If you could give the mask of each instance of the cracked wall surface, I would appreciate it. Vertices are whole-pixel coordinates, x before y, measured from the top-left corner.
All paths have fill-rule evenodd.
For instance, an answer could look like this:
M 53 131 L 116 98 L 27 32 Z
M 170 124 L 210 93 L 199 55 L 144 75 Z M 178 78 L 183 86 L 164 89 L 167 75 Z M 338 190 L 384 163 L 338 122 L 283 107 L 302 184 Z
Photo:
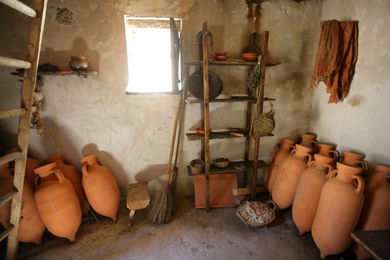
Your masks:
M 88 57 L 92 69 L 98 71 L 98 75 L 85 78 L 74 76 L 43 76 L 44 105 L 42 115 L 46 121 L 47 133 L 39 137 L 33 129 L 31 133 L 30 147 L 42 159 L 54 153 L 61 152 L 77 165 L 82 155 L 97 151 L 100 160 L 114 171 L 123 191 L 128 183 L 150 179 L 164 173 L 168 155 L 173 121 L 179 98 L 174 95 L 125 95 L 127 80 L 126 44 L 124 30 L 124 15 L 155 17 L 178 17 L 183 19 L 183 60 L 197 59 L 196 33 L 201 30 L 202 21 L 207 21 L 215 40 L 215 50 L 227 50 L 230 57 L 239 58 L 243 47 L 248 43 L 245 2 L 236 0 L 150 0 L 102 1 L 50 0 L 43 39 L 41 62 L 49 62 L 63 68 L 67 66 L 70 56 L 82 55 Z M 314 57 L 321 11 L 321 1 L 304 1 L 299 3 L 289 0 L 263 2 L 261 13 L 261 31 L 270 30 L 269 48 L 272 61 L 282 64 L 267 69 L 265 95 L 275 98 L 276 122 L 275 136 L 262 139 L 260 157 L 267 160 L 275 144 L 282 137 L 294 137 L 309 129 L 312 96 L 308 87 Z M 24 58 L 23 41 L 26 31 L 11 33 L 14 28 L 23 28 L 27 19 L 2 5 L 0 11 L 0 30 L 8 40 L 1 36 L 1 55 Z M 246 104 L 212 104 L 211 128 L 244 127 Z M 192 177 L 186 175 L 186 163 L 199 156 L 200 142 L 184 140 L 179 159 L 179 193 L 190 195 L 193 191 Z M 219 74 L 224 82 L 224 95 L 243 93 L 247 69 L 234 67 L 212 67 L 211 70 Z M 223 156 L 232 160 L 243 159 L 244 140 L 235 139 L 223 141 L 211 141 L 212 159 Z M 9 75 L 10 69 L 0 68 L 1 108 L 17 106 L 19 89 L 9 86 L 17 84 L 15 77 Z M 200 118 L 199 104 L 187 105 L 185 130 L 197 128 Z M 10 145 L 9 133 L 15 133 L 15 121 L 7 120 L 0 123 L 2 130 L 2 143 Z M 65 8 L 72 13 L 71 23 L 65 24 L 58 22 L 58 11 Z M 184 75 L 196 69 L 183 66 Z

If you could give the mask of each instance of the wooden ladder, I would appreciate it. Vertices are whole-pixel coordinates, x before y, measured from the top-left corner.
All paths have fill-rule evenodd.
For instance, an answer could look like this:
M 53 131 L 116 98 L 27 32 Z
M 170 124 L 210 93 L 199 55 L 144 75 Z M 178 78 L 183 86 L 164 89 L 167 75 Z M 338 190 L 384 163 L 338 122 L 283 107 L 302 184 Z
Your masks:
M 18 234 L 22 200 L 22 196 L 25 174 L 26 161 L 27 157 L 28 145 L 31 117 L 33 97 L 36 81 L 42 37 L 46 12 L 47 0 L 33 0 L 30 7 L 16 0 L 0 0 L 0 2 L 32 18 L 31 20 L 28 41 L 28 61 L 21 60 L 3 57 L 0 57 L 0 66 L 4 66 L 25 69 L 23 81 L 21 100 L 21 108 L 4 111 L 0 111 L 0 119 L 2 119 L 19 116 L 19 121 L 17 145 L 17 151 L 0 157 L 0 166 L 15 160 L 15 168 L 13 184 L 14 188 L 12 192 L 1 197 L 0 200 L 0 207 L 11 200 L 11 207 L 10 226 L 0 234 L 0 242 L 8 236 L 7 247 L 7 259 L 15 259 L 17 254 L 18 244 Z

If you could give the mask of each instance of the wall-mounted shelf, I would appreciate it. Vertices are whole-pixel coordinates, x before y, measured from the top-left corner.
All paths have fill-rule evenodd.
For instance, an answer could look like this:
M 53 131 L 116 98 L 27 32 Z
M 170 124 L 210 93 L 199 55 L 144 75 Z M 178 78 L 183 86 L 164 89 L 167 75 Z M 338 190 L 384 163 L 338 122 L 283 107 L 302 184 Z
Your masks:
M 210 173 L 208 174 L 232 174 L 246 172 L 252 169 L 253 165 L 253 161 L 235 161 L 230 163 L 226 168 L 218 168 L 214 166 L 210 166 Z M 260 160 L 258 162 L 258 168 L 264 168 L 268 166 L 264 161 Z M 193 176 L 203 174 L 205 173 L 194 174 L 192 173 L 190 168 L 187 164 L 187 173 L 189 176 Z M 244 164 L 245 166 L 246 167 L 240 169 L 236 169 L 235 166 L 240 164 Z
M 255 66 L 257 63 L 257 61 L 248 61 L 241 59 L 231 59 L 223 61 L 214 60 L 209 58 L 208 65 L 216 65 L 235 66 Z M 195 61 L 190 61 L 184 63 L 187 65 L 202 65 L 204 61 L 200 60 L 193 60 Z M 269 63 L 265 66 L 270 67 L 275 66 L 280 64 L 282 63 L 273 63 L 271 64 Z
M 60 71 L 38 71 L 38 74 L 41 75 L 61 76 L 74 75 L 82 76 L 86 77 L 89 75 L 96 75 L 99 73 L 96 71 L 80 71 L 66 70 L 62 70 Z
M 228 98 L 222 98 L 210 99 L 210 103 L 229 102 L 246 102 L 255 103 L 257 102 L 257 98 L 251 97 L 232 97 Z M 203 103 L 203 100 L 187 98 L 186 101 L 186 102 L 190 104 L 193 103 Z M 262 101 L 267 101 L 272 100 L 270 101 L 275 101 L 275 99 L 273 98 L 263 98 Z

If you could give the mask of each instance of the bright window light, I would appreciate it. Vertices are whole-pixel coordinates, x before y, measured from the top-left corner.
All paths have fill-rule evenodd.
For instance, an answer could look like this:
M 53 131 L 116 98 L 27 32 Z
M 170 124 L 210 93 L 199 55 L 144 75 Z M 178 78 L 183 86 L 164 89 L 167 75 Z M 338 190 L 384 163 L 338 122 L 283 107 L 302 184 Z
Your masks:
M 135 28 L 126 26 L 127 49 L 128 59 L 128 85 L 125 91 L 132 93 L 151 93 L 172 92 L 171 42 L 170 35 L 170 30 L 166 28 Z

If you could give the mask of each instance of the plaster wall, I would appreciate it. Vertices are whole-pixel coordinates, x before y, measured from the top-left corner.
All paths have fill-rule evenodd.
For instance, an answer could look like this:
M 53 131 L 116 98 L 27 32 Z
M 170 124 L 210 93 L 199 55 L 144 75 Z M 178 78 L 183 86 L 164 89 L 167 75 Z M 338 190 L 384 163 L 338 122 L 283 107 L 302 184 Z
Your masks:
M 353 79 L 349 94 L 345 100 L 336 104 L 327 104 L 328 96 L 325 91 L 325 86 L 322 82 L 314 92 L 310 131 L 317 132 L 321 141 L 337 143 L 340 150 L 353 150 L 365 153 L 368 161 L 375 163 L 389 164 L 390 158 L 390 140 L 389 135 L 390 123 L 389 119 L 390 109 L 390 104 L 388 100 L 390 96 L 390 54 L 389 50 L 390 42 L 390 2 L 386 0 L 365 1 L 361 0 L 329 0 L 323 2 L 322 15 L 322 20 L 334 19 L 343 20 L 359 20 L 359 47 L 355 75 Z
M 197 58 L 195 35 L 201 28 L 202 21 L 207 21 L 215 40 L 215 50 L 227 50 L 231 58 L 239 57 L 243 47 L 247 44 L 246 13 L 245 1 L 229 0 L 205 0 L 101 1 L 51 0 L 49 3 L 42 48 L 41 62 L 49 62 L 65 69 L 71 54 L 88 56 L 93 70 L 97 70 L 99 74 L 85 78 L 74 76 L 43 76 L 44 105 L 42 115 L 46 121 L 46 133 L 39 137 L 34 130 L 31 131 L 30 146 L 42 159 L 54 153 L 61 152 L 77 165 L 82 156 L 95 151 L 100 160 L 114 172 L 123 191 L 128 183 L 149 179 L 163 174 L 168 156 L 172 126 L 179 97 L 174 95 L 126 95 L 127 73 L 126 47 L 123 16 L 127 14 L 132 16 L 173 17 L 183 18 L 183 61 Z M 307 87 L 314 58 L 321 8 L 321 1 L 304 1 L 299 3 L 289 0 L 263 2 L 261 13 L 261 31 L 270 30 L 269 50 L 272 60 L 282 64 L 267 69 L 266 86 L 266 95 L 278 99 L 275 103 L 277 126 L 272 137 L 262 139 L 260 156 L 264 159 L 268 158 L 277 140 L 285 136 L 294 137 L 308 130 L 312 97 Z M 211 128 L 244 127 L 246 104 L 212 104 Z M 187 176 L 185 166 L 191 160 L 199 156 L 200 142 L 195 141 L 189 142 L 185 138 L 179 159 L 179 170 L 178 186 L 180 194 L 191 194 L 193 190 L 192 178 Z M 223 79 L 225 88 L 223 94 L 244 93 L 247 69 L 234 67 L 213 68 Z M 212 158 L 223 156 L 233 160 L 244 158 L 244 140 L 211 141 Z M 9 88 L 17 79 L 7 74 L 12 70 L 2 68 L 0 83 L 0 108 L 17 106 L 16 88 Z M 1 6 L 1 31 L 8 31 L 25 23 L 24 18 Z M 22 54 L 22 44 L 23 34 L 14 35 L 8 32 L 11 41 L 2 41 L 2 55 Z M 200 119 L 200 109 L 198 104 L 187 105 L 185 129 L 196 129 Z M 60 24 L 55 18 L 59 8 L 67 8 L 73 12 L 74 22 L 69 25 Z M 15 121 L 5 121 L 0 124 L 3 130 L 2 143 L 9 143 L 5 133 L 15 133 Z M 185 75 L 194 68 L 182 67 Z

